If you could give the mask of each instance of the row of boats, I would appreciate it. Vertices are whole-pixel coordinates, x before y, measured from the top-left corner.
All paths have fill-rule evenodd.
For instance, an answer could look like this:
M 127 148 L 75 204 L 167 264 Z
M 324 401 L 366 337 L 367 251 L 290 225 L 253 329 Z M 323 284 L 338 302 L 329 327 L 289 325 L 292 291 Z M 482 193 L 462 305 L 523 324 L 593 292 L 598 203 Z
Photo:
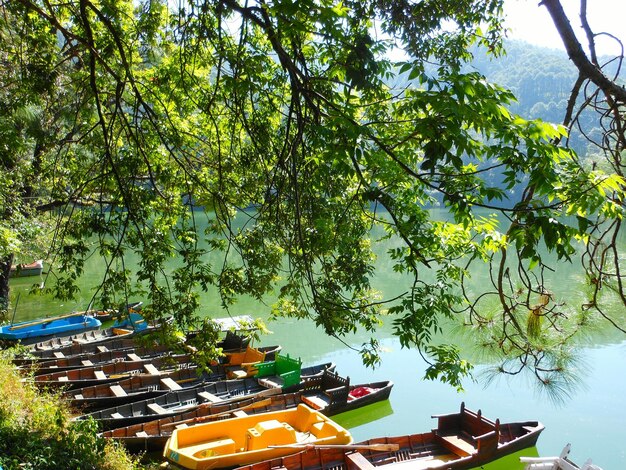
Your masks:
M 462 403 L 459 412 L 436 416 L 437 427 L 426 433 L 392 437 L 385 436 L 355 443 L 349 431 L 332 420 L 332 416 L 389 398 L 393 385 L 391 381 L 355 384 L 337 372 L 333 362 L 304 366 L 299 359 L 283 353 L 281 346 L 253 347 L 231 327 L 250 321 L 249 317 L 217 320 L 228 332 L 219 346 L 225 351 L 223 359 L 205 368 L 196 363 L 187 348 L 173 348 L 148 342 L 146 333 L 155 328 L 140 320 L 135 311 L 127 320 L 132 324 L 143 325 L 126 335 L 99 334 L 99 330 L 35 342 L 28 346 L 28 353 L 13 360 L 15 365 L 40 388 L 59 389 L 76 412 L 76 420 L 92 418 L 98 423 L 102 437 L 119 441 L 131 451 L 159 451 L 172 467 L 195 469 L 224 468 L 244 468 L 249 470 L 339 468 L 369 469 L 376 467 L 423 469 L 470 469 L 534 445 L 545 427 L 538 421 L 502 423 L 485 418 L 482 413 L 469 410 Z

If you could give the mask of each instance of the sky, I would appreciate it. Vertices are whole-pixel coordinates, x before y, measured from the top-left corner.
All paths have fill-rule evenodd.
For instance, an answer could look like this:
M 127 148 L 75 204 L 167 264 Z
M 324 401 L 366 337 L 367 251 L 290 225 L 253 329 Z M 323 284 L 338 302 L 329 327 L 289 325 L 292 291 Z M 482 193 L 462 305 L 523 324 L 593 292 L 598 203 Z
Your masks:
M 562 42 L 545 7 L 539 5 L 539 0 L 505 0 L 506 25 L 511 29 L 510 38 L 523 40 L 536 45 L 553 48 L 564 49 Z M 591 27 L 596 33 L 604 31 L 616 36 L 626 43 L 626 0 L 587 0 L 587 16 Z M 581 28 L 578 14 L 580 6 L 580 0 L 560 0 L 583 46 L 587 43 Z M 599 38 L 597 42 L 598 54 L 619 54 L 621 50 L 613 40 Z

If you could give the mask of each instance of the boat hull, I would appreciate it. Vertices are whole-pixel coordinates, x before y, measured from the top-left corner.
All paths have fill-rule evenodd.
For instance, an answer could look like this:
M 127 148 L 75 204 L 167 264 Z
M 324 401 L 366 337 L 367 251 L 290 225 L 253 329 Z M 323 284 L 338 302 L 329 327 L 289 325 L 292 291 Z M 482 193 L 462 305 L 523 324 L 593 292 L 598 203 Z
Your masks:
M 298 447 L 287 447 L 297 445 L 344 445 L 352 443 L 352 437 L 349 432 L 322 414 L 301 403 L 298 408 L 235 418 L 188 427 L 175 429 L 166 444 L 163 455 L 169 461 L 182 468 L 201 470 L 217 468 L 241 466 L 246 464 L 288 455 L 298 451 Z
M 31 344 L 57 337 L 100 329 L 101 321 L 91 316 L 80 314 L 70 314 L 63 316 L 47 318 L 7 325 L 0 327 L 0 339 L 15 342 L 19 341 L 23 344 Z

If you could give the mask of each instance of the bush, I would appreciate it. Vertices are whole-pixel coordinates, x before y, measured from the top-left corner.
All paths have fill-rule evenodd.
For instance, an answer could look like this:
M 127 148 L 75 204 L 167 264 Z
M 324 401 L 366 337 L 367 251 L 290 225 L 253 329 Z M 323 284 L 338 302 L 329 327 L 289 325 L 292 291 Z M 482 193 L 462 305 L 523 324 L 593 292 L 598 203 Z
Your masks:
M 24 380 L 12 364 L 11 359 L 13 355 L 10 350 L 0 353 L 0 466 L 5 470 L 18 469 L 23 470 L 34 469 L 38 470 L 57 469 L 131 470 L 141 468 L 137 457 L 130 457 L 123 448 L 98 436 L 96 423 L 92 420 L 73 421 L 67 405 L 58 392 L 40 392 L 30 380 Z

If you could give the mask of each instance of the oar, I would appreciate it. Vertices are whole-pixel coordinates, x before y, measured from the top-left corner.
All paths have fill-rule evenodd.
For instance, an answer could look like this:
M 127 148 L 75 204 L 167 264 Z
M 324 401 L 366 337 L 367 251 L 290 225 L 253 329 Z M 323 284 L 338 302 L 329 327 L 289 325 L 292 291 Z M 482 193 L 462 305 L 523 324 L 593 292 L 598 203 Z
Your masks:
M 329 445 L 301 444 L 273 445 L 268 445 L 267 448 L 291 448 L 314 449 L 334 449 L 357 450 L 369 450 L 381 452 L 391 451 L 395 451 L 399 450 L 399 444 L 388 444 L 380 443 L 378 444 L 361 444 L 339 445 Z
M 50 317 L 43 319 L 27 322 L 12 326 L 8 329 L 15 330 L 27 327 L 51 322 L 57 320 L 79 315 L 83 315 L 83 312 L 75 312 L 71 313 L 54 317 Z

